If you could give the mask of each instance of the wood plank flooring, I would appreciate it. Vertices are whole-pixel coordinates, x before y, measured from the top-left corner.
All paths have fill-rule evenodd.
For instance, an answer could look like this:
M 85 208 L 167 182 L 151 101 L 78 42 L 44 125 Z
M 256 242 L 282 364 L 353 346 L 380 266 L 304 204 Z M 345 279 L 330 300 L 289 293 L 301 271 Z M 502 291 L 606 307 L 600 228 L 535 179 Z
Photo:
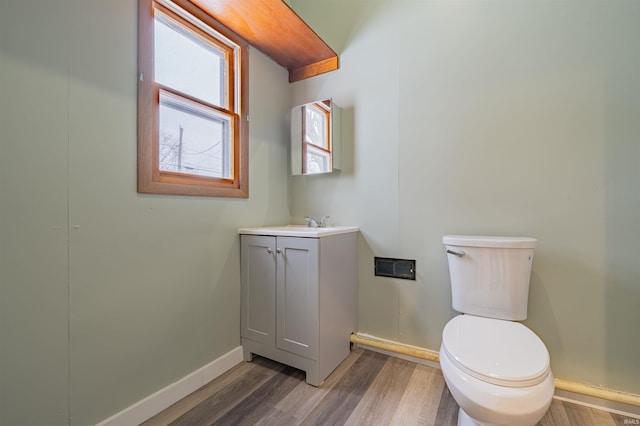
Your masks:
M 229 425 L 400 425 L 457 425 L 458 406 L 448 391 L 440 370 L 360 348 L 355 347 L 347 358 L 318 388 L 305 384 L 305 372 L 256 356 L 252 362 L 243 362 L 143 424 L 147 426 L 166 425 L 180 426 Z M 636 424 L 638 420 L 554 399 L 550 409 L 537 426 L 610 426 Z

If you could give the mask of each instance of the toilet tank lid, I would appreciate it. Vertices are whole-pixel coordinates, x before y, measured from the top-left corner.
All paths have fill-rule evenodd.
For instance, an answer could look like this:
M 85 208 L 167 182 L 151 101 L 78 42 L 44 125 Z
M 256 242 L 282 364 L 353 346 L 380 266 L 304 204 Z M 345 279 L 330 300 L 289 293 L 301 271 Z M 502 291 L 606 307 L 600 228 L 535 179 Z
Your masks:
M 504 248 L 536 248 L 537 239 L 530 237 L 516 237 L 494 236 L 477 236 L 455 235 L 447 235 L 443 237 L 443 244 L 452 246 L 475 247 Z

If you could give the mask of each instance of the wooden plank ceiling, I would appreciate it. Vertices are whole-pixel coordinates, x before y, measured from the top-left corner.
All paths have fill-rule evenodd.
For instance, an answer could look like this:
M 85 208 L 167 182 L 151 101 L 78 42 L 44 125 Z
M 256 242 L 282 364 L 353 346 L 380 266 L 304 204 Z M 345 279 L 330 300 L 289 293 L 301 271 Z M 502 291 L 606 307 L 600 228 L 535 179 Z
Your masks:
M 243 38 L 250 44 L 268 56 L 277 63 L 289 70 L 289 82 L 293 82 L 338 69 L 338 55 L 282 0 L 189 0 L 194 4 L 215 18 Z

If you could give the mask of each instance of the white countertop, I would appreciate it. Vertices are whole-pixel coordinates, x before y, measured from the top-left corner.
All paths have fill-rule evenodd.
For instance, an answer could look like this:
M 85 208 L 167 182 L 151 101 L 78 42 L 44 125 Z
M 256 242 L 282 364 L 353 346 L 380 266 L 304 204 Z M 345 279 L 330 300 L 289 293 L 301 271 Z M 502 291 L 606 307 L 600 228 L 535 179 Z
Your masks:
M 316 238 L 320 238 L 332 235 L 355 232 L 359 231 L 359 227 L 347 226 L 331 226 L 323 228 L 312 228 L 305 225 L 286 225 L 282 226 L 271 226 L 252 228 L 242 228 L 238 230 L 238 234 L 257 235 L 282 236 Z

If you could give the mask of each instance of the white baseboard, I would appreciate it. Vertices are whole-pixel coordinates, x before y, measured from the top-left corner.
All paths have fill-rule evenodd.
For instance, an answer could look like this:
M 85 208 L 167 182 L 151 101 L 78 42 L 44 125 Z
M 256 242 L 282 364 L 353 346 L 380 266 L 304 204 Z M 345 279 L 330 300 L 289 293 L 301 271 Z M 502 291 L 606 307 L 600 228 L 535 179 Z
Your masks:
M 242 353 L 242 347 L 239 346 L 229 352 L 172 384 L 160 390 L 105 420 L 97 424 L 97 426 L 124 426 L 137 425 L 145 421 L 206 384 L 238 364 L 243 360 Z

